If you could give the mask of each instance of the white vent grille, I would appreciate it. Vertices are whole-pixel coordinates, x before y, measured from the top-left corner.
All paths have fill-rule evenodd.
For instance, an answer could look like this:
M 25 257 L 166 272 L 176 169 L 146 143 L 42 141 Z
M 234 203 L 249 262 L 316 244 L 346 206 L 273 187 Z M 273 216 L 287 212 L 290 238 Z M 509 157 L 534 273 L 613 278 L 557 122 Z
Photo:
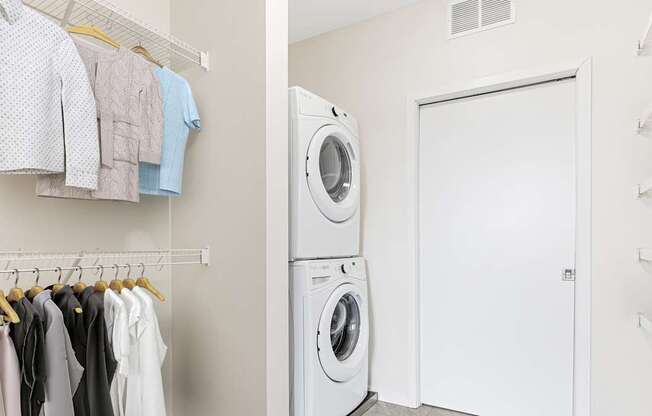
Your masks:
M 453 38 L 494 28 L 515 22 L 515 10 L 513 0 L 450 0 L 448 6 L 448 34 L 449 38 Z

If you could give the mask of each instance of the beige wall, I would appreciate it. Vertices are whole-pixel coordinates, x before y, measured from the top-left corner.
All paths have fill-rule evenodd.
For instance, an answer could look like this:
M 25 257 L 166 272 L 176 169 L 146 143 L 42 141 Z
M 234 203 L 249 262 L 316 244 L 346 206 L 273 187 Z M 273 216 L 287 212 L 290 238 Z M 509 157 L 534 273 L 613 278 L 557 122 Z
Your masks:
M 408 197 L 408 148 L 406 125 L 406 97 L 486 76 L 521 69 L 535 68 L 590 56 L 594 56 L 593 183 L 593 252 L 592 407 L 594 416 L 620 415 L 639 416 L 649 415 L 649 392 L 652 387 L 652 339 L 633 327 L 633 315 L 639 311 L 652 311 L 652 280 L 634 260 L 634 248 L 652 246 L 652 213 L 649 205 L 632 199 L 632 186 L 652 173 L 652 146 L 647 138 L 634 135 L 634 126 L 639 113 L 652 98 L 652 59 L 634 56 L 634 46 L 651 10 L 648 1 L 634 0 L 621 4 L 585 0 L 517 1 L 517 24 L 450 41 L 446 37 L 445 1 L 431 0 L 377 18 L 290 46 L 290 85 L 299 84 L 348 109 L 360 121 L 363 158 L 363 252 L 369 263 L 372 324 L 371 365 L 371 388 L 380 392 L 380 399 L 410 404 L 412 379 L 407 360 L 415 347 L 406 321 L 410 316 L 410 300 L 414 285 L 414 271 L 409 265 L 411 241 L 406 225 L 414 213 Z
M 267 298 L 267 197 L 266 135 L 268 130 L 267 113 L 267 5 L 265 0 L 192 0 L 172 2 L 172 31 L 178 36 L 207 50 L 211 56 L 211 71 L 192 70 L 183 74 L 191 82 L 203 121 L 203 131 L 192 139 L 188 150 L 183 198 L 173 201 L 173 242 L 176 247 L 210 244 L 213 264 L 208 270 L 184 270 L 185 275 L 173 276 L 174 309 L 173 320 L 173 408 L 176 415 L 264 415 L 267 411 Z

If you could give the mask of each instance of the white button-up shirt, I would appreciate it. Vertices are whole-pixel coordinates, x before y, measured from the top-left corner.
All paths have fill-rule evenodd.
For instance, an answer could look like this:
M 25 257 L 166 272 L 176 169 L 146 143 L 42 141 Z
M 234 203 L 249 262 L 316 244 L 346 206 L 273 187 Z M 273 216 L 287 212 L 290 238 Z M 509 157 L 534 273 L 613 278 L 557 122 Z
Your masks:
M 67 33 L 39 13 L 23 5 L 21 0 L 0 0 L 0 173 L 33 174 L 66 173 L 66 185 L 81 188 L 96 189 L 99 169 L 99 144 L 95 101 L 84 66 L 72 40 Z

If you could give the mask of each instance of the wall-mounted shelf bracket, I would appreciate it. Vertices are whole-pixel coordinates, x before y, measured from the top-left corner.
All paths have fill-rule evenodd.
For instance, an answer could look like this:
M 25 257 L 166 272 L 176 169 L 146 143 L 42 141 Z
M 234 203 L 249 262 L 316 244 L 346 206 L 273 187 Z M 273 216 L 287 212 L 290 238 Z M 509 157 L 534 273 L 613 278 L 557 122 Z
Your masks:
M 641 115 L 637 123 L 637 133 L 641 133 L 644 129 L 650 127 L 650 123 L 652 122 L 652 104 L 650 104 Z
M 638 248 L 636 251 L 636 256 L 637 262 L 652 262 L 652 249 L 648 248 Z
M 210 247 L 206 247 L 201 250 L 200 259 L 201 264 L 206 266 L 210 266 Z
M 634 195 L 636 199 L 640 199 L 648 195 L 652 189 L 652 178 L 647 179 L 641 183 L 635 186 L 634 191 Z
M 638 313 L 635 317 L 635 326 L 638 328 L 652 333 L 652 322 L 648 317 L 648 316 L 643 313 Z
M 648 20 L 648 21 L 642 36 L 637 42 L 636 47 L 636 55 L 641 55 L 644 49 L 646 48 L 651 36 L 652 32 L 652 14 Z

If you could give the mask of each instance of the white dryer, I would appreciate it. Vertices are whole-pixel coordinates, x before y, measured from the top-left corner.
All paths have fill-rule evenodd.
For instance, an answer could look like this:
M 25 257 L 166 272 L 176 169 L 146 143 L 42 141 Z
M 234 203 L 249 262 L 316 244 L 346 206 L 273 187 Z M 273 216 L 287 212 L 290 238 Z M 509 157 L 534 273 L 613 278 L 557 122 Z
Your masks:
M 289 89 L 290 145 L 289 189 L 290 193 L 290 260 L 321 258 L 339 258 L 359 255 L 360 221 L 360 157 L 357 121 L 345 111 L 298 86 Z
M 292 321 L 291 357 L 293 366 L 292 399 L 292 416 L 346 416 L 356 408 L 366 397 L 368 385 L 368 350 L 369 328 L 366 268 L 365 260 L 360 257 L 356 258 L 300 261 L 290 264 L 291 283 Z

